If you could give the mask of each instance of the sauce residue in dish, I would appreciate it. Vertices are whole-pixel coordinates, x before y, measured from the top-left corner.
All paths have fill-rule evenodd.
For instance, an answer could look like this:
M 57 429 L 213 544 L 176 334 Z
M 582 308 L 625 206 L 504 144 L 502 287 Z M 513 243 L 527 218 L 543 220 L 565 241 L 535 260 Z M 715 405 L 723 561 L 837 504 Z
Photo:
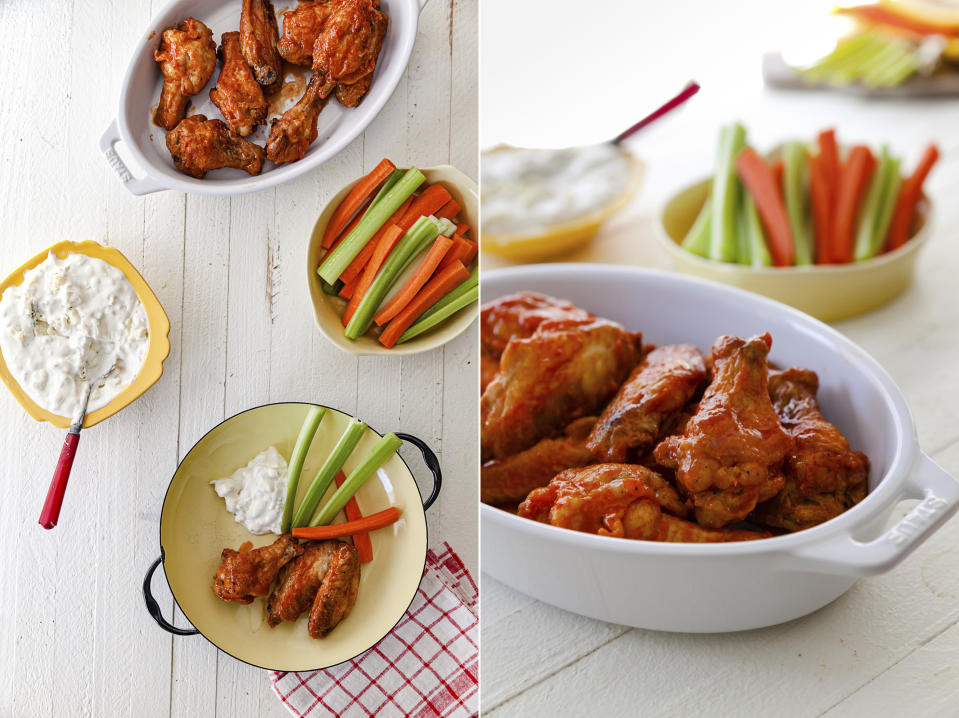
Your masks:
M 287 462 L 275 447 L 271 446 L 258 454 L 244 467 L 238 468 L 230 477 L 210 481 L 219 497 L 224 498 L 227 510 L 234 515 L 234 519 L 251 533 L 257 535 L 272 533 L 280 535 L 287 480 Z
M 625 192 L 631 176 L 630 160 L 621 150 L 609 144 L 551 150 L 503 147 L 483 153 L 481 182 L 482 230 L 493 233 L 526 233 L 567 223 L 610 204 Z
M 0 299 L 0 350 L 11 375 L 37 405 L 57 415 L 73 417 L 79 408 L 87 383 L 107 371 L 115 359 L 117 368 L 93 388 L 87 410 L 92 412 L 106 405 L 135 379 L 145 359 L 149 343 L 148 317 L 134 289 L 121 270 L 100 259 L 73 252 L 62 259 L 51 253 L 42 263 L 25 272 L 21 284 L 7 288 Z

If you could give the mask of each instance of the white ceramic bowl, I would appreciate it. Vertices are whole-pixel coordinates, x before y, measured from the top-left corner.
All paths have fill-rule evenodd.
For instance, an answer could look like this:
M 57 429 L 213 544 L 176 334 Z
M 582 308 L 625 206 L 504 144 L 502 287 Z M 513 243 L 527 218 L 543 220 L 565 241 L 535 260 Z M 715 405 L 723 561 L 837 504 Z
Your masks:
M 140 38 L 123 81 L 117 116 L 102 136 L 99 147 L 130 193 L 141 195 L 172 188 L 187 193 L 218 195 L 240 194 L 278 185 L 313 169 L 334 156 L 365 129 L 387 102 L 404 73 L 415 41 L 419 14 L 427 0 L 381 0 L 381 7 L 389 15 L 389 23 L 370 91 L 358 107 L 347 110 L 332 99 L 319 116 L 318 137 L 301 160 L 281 166 L 266 162 L 260 176 L 251 176 L 240 170 L 225 168 L 208 173 L 204 179 L 197 179 L 177 171 L 165 144 L 166 132 L 152 122 L 153 109 L 157 106 L 162 85 L 162 76 L 153 55 L 160 42 L 162 31 L 189 16 L 204 22 L 212 31 L 218 47 L 222 33 L 239 29 L 242 0 L 173 0 L 160 11 Z M 220 68 L 219 64 L 206 88 L 190 100 L 194 110 L 211 118 L 223 118 L 209 99 L 209 89 L 215 86 Z M 129 169 L 113 147 L 120 141 L 138 168 Z M 261 126 L 248 139 L 262 145 L 269 133 L 268 127 Z M 274 0 L 274 6 L 279 11 L 283 4 Z M 300 98 L 288 100 L 288 106 Z
M 869 495 L 858 505 L 836 518 L 809 530 L 751 542 L 720 544 L 676 544 L 627 540 L 580 533 L 524 519 L 486 505 L 482 506 L 482 551 L 484 572 L 535 598 L 579 614 L 626 625 L 667 631 L 718 632 L 756 628 L 794 619 L 826 605 L 850 588 L 858 577 L 885 572 L 901 561 L 958 509 L 959 485 L 919 449 L 912 418 L 900 391 L 879 364 L 844 336 L 809 316 L 755 294 L 698 279 L 643 269 L 583 264 L 561 264 L 498 270 L 483 275 L 483 301 L 526 289 L 557 296 L 639 331 L 651 343 L 691 342 L 706 350 L 719 335 L 733 333 L 746 336 L 769 330 L 774 340 L 770 359 L 782 366 L 800 365 L 817 371 L 821 384 L 819 399 L 824 413 L 870 460 Z M 890 530 L 883 531 L 897 501 L 916 498 L 922 502 Z

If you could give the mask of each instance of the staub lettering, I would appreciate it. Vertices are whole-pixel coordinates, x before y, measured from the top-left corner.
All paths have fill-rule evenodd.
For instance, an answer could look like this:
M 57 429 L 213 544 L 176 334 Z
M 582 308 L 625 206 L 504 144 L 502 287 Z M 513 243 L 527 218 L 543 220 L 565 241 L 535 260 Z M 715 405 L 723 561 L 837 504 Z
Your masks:
M 935 497 L 928 497 L 918 505 L 900 522 L 886 533 L 885 538 L 898 545 L 903 546 L 922 532 L 946 508 L 947 502 L 943 499 Z
M 111 148 L 105 151 L 105 154 L 107 161 L 124 183 L 126 183 L 133 179 L 133 178 L 122 161 L 113 149 Z

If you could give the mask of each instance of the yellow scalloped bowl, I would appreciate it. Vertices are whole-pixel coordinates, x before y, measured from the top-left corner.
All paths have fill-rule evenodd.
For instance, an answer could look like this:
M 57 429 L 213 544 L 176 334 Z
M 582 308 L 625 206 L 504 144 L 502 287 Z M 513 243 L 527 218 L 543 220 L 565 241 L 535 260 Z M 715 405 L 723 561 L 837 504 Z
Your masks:
M 170 351 L 169 335 L 170 325 L 167 315 L 150 287 L 128 259 L 118 249 L 103 246 L 93 241 L 74 242 L 64 241 L 52 246 L 33 257 L 9 275 L 0 285 L 0 296 L 7 288 L 21 284 L 25 271 L 34 268 L 47 258 L 50 252 L 62 259 L 73 252 L 102 260 L 121 271 L 132 285 L 147 314 L 150 338 L 145 360 L 135 380 L 105 406 L 87 415 L 83 427 L 88 428 L 112 416 L 139 397 L 161 377 L 163 370 L 163 363 Z M 59 428 L 69 427 L 73 418 L 57 415 L 38 406 L 20 386 L 10 373 L 0 352 L 0 378 L 14 397 L 32 418 L 41 422 L 46 421 Z
M 632 170 L 630 180 L 620 195 L 612 201 L 572 221 L 550 227 L 522 233 L 493 233 L 483 230 L 481 244 L 482 249 L 515 262 L 531 262 L 544 260 L 568 253 L 587 245 L 595 236 L 603 224 L 626 205 L 632 199 L 639 187 L 644 173 L 643 162 L 624 149 L 619 149 L 630 162 Z M 510 148 L 504 144 L 487 151 L 492 152 Z

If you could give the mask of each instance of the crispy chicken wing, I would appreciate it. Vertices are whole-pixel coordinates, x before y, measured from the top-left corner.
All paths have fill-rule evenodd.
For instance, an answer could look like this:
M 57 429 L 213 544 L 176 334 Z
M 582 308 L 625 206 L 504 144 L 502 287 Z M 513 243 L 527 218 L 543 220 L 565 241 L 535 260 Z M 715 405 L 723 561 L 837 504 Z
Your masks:
M 664 466 L 675 469 L 677 481 L 691 497 L 698 522 L 706 528 L 718 528 L 746 517 L 759 502 L 771 498 L 783 488 L 785 481 L 782 472 L 783 461 L 792 447 L 792 441 L 781 426 L 768 394 L 766 358 L 772 339 L 766 334 L 746 340 L 733 336 L 720 337 L 713 346 L 713 378 L 695 414 L 687 423 L 683 435 L 668 437 L 655 448 L 654 457 Z
M 794 439 L 794 447 L 786 457 L 784 467 L 786 487 L 773 498 L 759 505 L 753 515 L 756 520 L 769 525 L 793 531 L 805 529 L 837 516 L 863 499 L 866 494 L 869 463 L 865 454 L 851 450 L 849 443 L 836 427 L 824 418 L 817 403 L 818 377 L 814 372 L 805 369 L 794 368 L 769 373 L 769 391 L 773 405 L 786 431 Z
M 350 544 L 336 541 L 331 553 L 329 567 L 313 602 L 309 617 L 308 629 L 312 638 L 322 638 L 329 634 L 351 611 L 356 601 L 360 576 L 360 561 L 358 551 Z
M 283 33 L 277 45 L 280 55 L 289 63 L 302 66 L 313 67 L 313 47 L 335 5 L 331 0 L 324 0 L 317 2 L 300 2 L 296 8 L 287 11 L 283 17 Z
M 534 490 L 519 508 L 519 515 L 556 526 L 605 536 L 658 541 L 695 542 L 735 541 L 763 537 L 758 532 L 731 530 L 707 530 L 681 518 L 686 515 L 687 509 L 676 490 L 660 475 L 644 467 L 625 464 L 598 464 L 592 466 L 564 471 L 553 479 L 548 486 Z
M 240 24 L 241 41 L 243 55 L 257 82 L 269 91 L 282 84 L 283 76 L 282 59 L 277 49 L 278 37 L 278 28 L 271 0 L 243 0 Z
M 637 458 L 649 451 L 661 436 L 664 428 L 672 417 L 683 409 L 707 377 L 703 356 L 695 346 L 687 344 L 665 346 L 651 351 L 633 371 L 629 378 L 603 412 L 586 445 L 597 461 L 623 462 L 632 454 Z
M 270 586 L 283 566 L 300 554 L 302 549 L 291 535 L 283 534 L 273 544 L 252 550 L 252 542 L 245 542 L 236 550 L 225 548 L 221 553 L 222 563 L 215 576 L 213 590 L 221 600 L 246 604 L 251 603 L 255 597 L 268 595 Z
M 266 147 L 267 157 L 276 164 L 296 161 L 305 156 L 310 144 L 316 139 L 318 117 L 335 85 L 325 82 L 321 75 L 313 75 L 303 96 L 294 106 L 290 108 L 280 117 L 272 120 L 271 131 Z
M 502 355 L 499 372 L 483 394 L 481 401 L 481 453 L 484 461 L 508 457 L 530 447 L 540 440 L 552 436 L 575 419 L 593 414 L 613 396 L 641 357 L 641 335 L 628 332 L 616 323 L 600 319 L 542 321 L 530 338 L 511 338 Z
M 387 16 L 377 9 L 378 4 L 371 0 L 336 0 L 333 8 L 314 44 L 313 51 L 313 71 L 324 76 L 330 81 L 350 85 L 373 73 L 386 29 Z
M 228 125 L 242 137 L 248 136 L 256 126 L 266 122 L 269 108 L 261 87 L 254 78 L 242 54 L 239 32 L 223 33 L 219 51 L 223 65 L 215 87 L 210 92 L 210 99 L 219 109 Z
M 187 17 L 175 27 L 163 31 L 160 44 L 154 55 L 164 77 L 164 81 L 159 104 L 154 115 L 154 123 L 167 130 L 172 130 L 185 117 L 189 97 L 200 93 L 211 77 L 216 65 L 216 46 L 209 28 L 201 22 L 191 17 Z
M 352 83 L 338 82 L 335 92 L 336 99 L 345 107 L 351 108 L 358 106 L 372 85 L 373 77 L 373 71 Z M 378 11 L 374 16 L 375 33 L 373 41 L 372 55 L 374 59 L 378 58 L 387 29 L 388 23 L 387 14 Z
M 166 137 L 166 143 L 178 170 L 197 178 L 203 178 L 207 171 L 227 167 L 244 170 L 251 175 L 259 175 L 266 153 L 263 148 L 242 138 L 224 122 L 218 119 L 209 120 L 203 115 L 195 115 L 181 121 Z
M 481 498 L 484 503 L 503 505 L 514 505 L 524 500 L 533 489 L 547 485 L 550 480 L 565 469 L 584 466 L 592 462 L 592 457 L 585 445 L 585 441 L 596 421 L 596 417 L 585 417 L 570 424 L 562 437 L 543 439 L 528 449 L 504 459 L 486 462 L 481 469 Z

